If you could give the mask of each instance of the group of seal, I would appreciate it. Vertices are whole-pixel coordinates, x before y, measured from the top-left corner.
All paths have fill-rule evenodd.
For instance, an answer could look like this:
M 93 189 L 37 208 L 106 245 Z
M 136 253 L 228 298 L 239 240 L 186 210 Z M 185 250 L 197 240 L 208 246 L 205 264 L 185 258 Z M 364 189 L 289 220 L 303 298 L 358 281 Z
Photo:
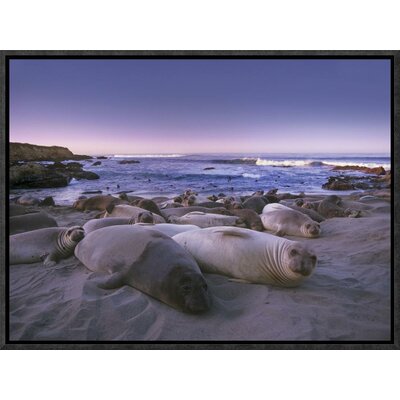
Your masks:
M 303 243 L 282 238 L 277 236 L 289 235 L 313 238 L 321 233 L 319 222 L 306 214 L 312 210 L 293 204 L 292 208 L 279 204 L 276 189 L 265 194 L 261 191 L 245 197 L 221 195 L 199 200 L 196 192 L 186 191 L 177 203 L 165 197 L 146 199 L 139 196 L 122 195 L 118 198 L 111 196 L 97 196 L 77 200 L 73 206 L 77 211 L 101 210 L 99 217 L 87 221 L 84 225 L 67 228 L 54 226 L 38 229 L 34 221 L 40 219 L 40 213 L 36 216 L 23 215 L 14 218 L 26 218 L 26 225 L 36 229 L 10 236 L 10 264 L 42 262 L 48 266 L 54 265 L 58 260 L 74 255 L 90 270 L 104 275 L 98 281 L 101 288 L 110 289 L 125 285 L 129 285 L 181 311 L 193 313 L 205 312 L 211 305 L 211 297 L 203 273 L 218 273 L 240 282 L 270 284 L 287 287 L 297 286 L 314 271 L 317 263 L 317 256 Z M 48 219 L 42 218 L 49 224 L 54 223 Z M 298 211 L 295 207 L 302 208 L 305 212 Z M 275 233 L 261 232 L 265 229 Z

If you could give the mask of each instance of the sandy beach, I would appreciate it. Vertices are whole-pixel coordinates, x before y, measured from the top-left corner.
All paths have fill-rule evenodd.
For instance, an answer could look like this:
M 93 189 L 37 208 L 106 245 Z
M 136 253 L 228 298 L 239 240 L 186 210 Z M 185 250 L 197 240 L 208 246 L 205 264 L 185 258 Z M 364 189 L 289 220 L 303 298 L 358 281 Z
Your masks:
M 93 280 L 94 275 L 75 256 L 62 260 L 54 267 L 45 267 L 42 263 L 10 265 L 10 340 L 54 340 L 69 341 L 84 340 L 183 341 L 188 340 L 211 341 L 215 340 L 294 341 L 369 341 L 390 340 L 390 200 L 378 197 L 372 201 L 358 201 L 351 205 L 363 211 L 361 218 L 331 218 L 321 222 L 322 233 L 320 237 L 311 239 L 287 236 L 290 240 L 305 241 L 318 257 L 318 265 L 313 274 L 296 288 L 285 288 L 268 285 L 231 282 L 228 277 L 214 274 L 204 274 L 214 303 L 208 312 L 198 315 L 185 314 L 129 286 L 108 290 L 100 289 Z M 55 218 L 59 226 L 82 225 L 96 215 L 99 211 L 81 212 L 65 206 L 43 207 L 25 207 L 30 211 L 42 210 Z

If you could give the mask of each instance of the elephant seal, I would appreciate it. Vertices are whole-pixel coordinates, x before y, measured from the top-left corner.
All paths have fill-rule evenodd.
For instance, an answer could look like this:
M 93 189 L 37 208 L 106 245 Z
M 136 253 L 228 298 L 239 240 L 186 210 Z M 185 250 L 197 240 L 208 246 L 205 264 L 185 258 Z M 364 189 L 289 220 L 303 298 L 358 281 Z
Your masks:
M 132 202 L 131 205 L 136 206 L 140 208 L 144 209 L 153 213 L 153 214 L 157 214 L 161 216 L 161 212 L 158 206 L 154 201 L 147 199 L 140 199 Z
M 40 199 L 32 196 L 28 194 L 24 194 L 16 200 L 16 203 L 23 206 L 28 206 L 39 205 L 40 203 Z
M 139 196 L 135 196 L 127 195 L 127 193 L 123 192 L 125 193 L 120 193 L 119 196 L 120 199 L 129 203 L 131 203 L 137 200 L 145 199 L 143 197 Z
M 317 212 L 321 215 L 326 218 L 342 217 L 346 217 L 345 209 L 341 207 L 341 198 L 336 195 L 329 195 L 319 202 Z
M 104 216 L 106 218 L 113 217 L 134 218 L 135 223 L 139 222 L 152 223 L 166 223 L 165 219 L 161 216 L 136 206 L 126 205 L 125 204 L 117 205 L 112 204 L 106 208 L 106 212 Z
M 135 218 L 110 217 L 109 218 L 93 219 L 86 222 L 83 226 L 84 232 L 85 230 L 85 235 L 86 235 L 95 230 L 110 226 L 119 225 L 126 225 L 135 224 Z
M 37 212 L 35 213 L 26 214 L 18 216 L 10 217 L 9 222 L 9 234 L 11 235 L 43 228 L 52 227 L 58 227 L 56 220 L 44 212 Z
M 92 197 L 78 200 L 74 202 L 73 207 L 74 208 L 80 211 L 93 211 L 91 210 L 105 211 L 107 207 L 113 204 L 122 204 L 127 203 L 119 198 L 114 197 L 110 195 L 98 195 Z
M 270 284 L 287 287 L 293 287 L 299 285 L 306 277 L 311 275 L 317 263 L 317 257 L 301 243 L 281 238 L 265 233 L 233 227 L 214 227 L 177 234 L 173 239 L 190 252 L 198 263 L 203 272 L 222 274 L 243 282 Z
M 151 224 L 142 223 L 138 223 L 134 225 L 143 227 L 147 229 L 152 229 L 160 232 L 170 237 L 171 237 L 179 233 L 195 230 L 199 230 L 201 228 L 195 225 L 182 225 L 169 223 Z
M 70 257 L 73 253 L 76 246 L 84 237 L 84 231 L 82 227 L 77 226 L 71 227 L 56 227 L 39 229 L 10 236 L 9 246 L 10 256 L 10 264 L 21 264 L 38 262 L 44 259 L 44 265 L 49 266 L 53 266 L 61 259 Z
M 212 201 L 204 201 L 206 202 L 201 202 L 197 204 L 198 206 L 208 208 L 219 208 L 221 207 L 221 203 L 216 202 Z M 222 203 L 223 205 L 223 202 Z
M 246 227 L 242 219 L 236 216 L 227 216 L 195 211 L 184 215 L 181 217 L 170 216 L 169 222 L 176 224 L 188 224 L 195 225 L 201 228 L 204 228 L 216 226 L 241 226 Z
M 272 203 L 274 204 L 269 204 L 264 207 L 263 212 L 260 216 L 265 229 L 273 231 L 278 236 L 288 235 L 299 236 L 309 238 L 314 238 L 319 236 L 321 231 L 319 223 L 316 222 L 306 215 L 278 203 Z
M 250 229 L 258 231 L 263 231 L 264 229 L 261 218 L 260 217 L 255 211 L 248 209 L 235 209 L 231 210 L 232 214 L 241 218 L 245 224 L 248 229 Z
M 79 244 L 75 250 L 75 256 L 91 271 L 112 274 L 97 286 L 107 289 L 112 289 L 127 284 L 179 310 L 190 313 L 197 313 L 207 311 L 211 304 L 211 297 L 205 280 L 196 262 L 189 253 L 168 236 L 156 231 L 137 226 L 113 226 L 100 229 L 90 233 Z
M 254 211 L 258 214 L 262 214 L 263 209 L 268 202 L 262 197 L 260 196 L 256 196 L 248 198 L 242 204 L 244 209 L 250 209 Z
M 19 205 L 15 204 L 9 204 L 9 216 L 11 217 L 23 215 L 28 213 L 30 212 L 26 210 L 24 206 Z
M 189 207 L 183 207 L 164 209 L 161 211 L 164 218 L 168 220 L 171 216 L 180 217 L 191 212 L 197 211 L 201 212 L 208 213 L 223 215 L 227 215 L 232 216 L 232 213 L 224 208 L 224 207 L 209 209 L 205 207 L 193 206 Z

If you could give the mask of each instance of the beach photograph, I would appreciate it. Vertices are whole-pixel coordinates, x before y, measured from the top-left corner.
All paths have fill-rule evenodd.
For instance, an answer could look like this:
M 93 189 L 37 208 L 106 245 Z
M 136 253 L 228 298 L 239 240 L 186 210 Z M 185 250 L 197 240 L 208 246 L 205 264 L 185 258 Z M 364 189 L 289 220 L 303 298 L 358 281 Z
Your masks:
M 392 341 L 391 278 L 392 189 L 391 64 L 390 57 L 296 57 L 214 57 L 114 58 L 22 57 L 9 59 L 8 206 L 8 338 L 12 343 L 24 342 L 178 342 L 376 343 Z

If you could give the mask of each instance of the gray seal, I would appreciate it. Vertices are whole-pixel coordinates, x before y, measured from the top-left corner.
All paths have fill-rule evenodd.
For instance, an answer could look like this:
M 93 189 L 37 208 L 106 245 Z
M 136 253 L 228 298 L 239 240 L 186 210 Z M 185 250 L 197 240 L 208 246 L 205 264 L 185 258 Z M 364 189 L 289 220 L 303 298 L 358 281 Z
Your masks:
M 10 216 L 9 223 L 9 234 L 12 235 L 25 232 L 32 231 L 38 229 L 50 227 L 57 227 L 57 223 L 56 220 L 44 212 L 37 212 L 11 217 Z
M 10 242 L 9 246 L 10 256 L 10 264 L 22 264 L 35 263 L 44 260 L 44 265 L 49 266 L 53 266 L 61 259 L 67 258 L 73 255 L 74 250 L 79 241 L 83 239 L 84 235 L 84 231 L 82 227 L 78 226 L 72 227 L 56 227 L 39 229 L 10 236 Z
M 207 311 L 211 304 L 211 296 L 208 290 L 207 284 L 194 258 L 184 249 L 169 237 L 160 232 L 136 226 L 111 226 L 94 231 L 87 235 L 83 241 L 79 243 L 75 250 L 75 255 L 90 271 L 110 274 L 97 285 L 105 289 L 113 289 L 125 285 L 129 285 L 183 312 L 196 313 Z

